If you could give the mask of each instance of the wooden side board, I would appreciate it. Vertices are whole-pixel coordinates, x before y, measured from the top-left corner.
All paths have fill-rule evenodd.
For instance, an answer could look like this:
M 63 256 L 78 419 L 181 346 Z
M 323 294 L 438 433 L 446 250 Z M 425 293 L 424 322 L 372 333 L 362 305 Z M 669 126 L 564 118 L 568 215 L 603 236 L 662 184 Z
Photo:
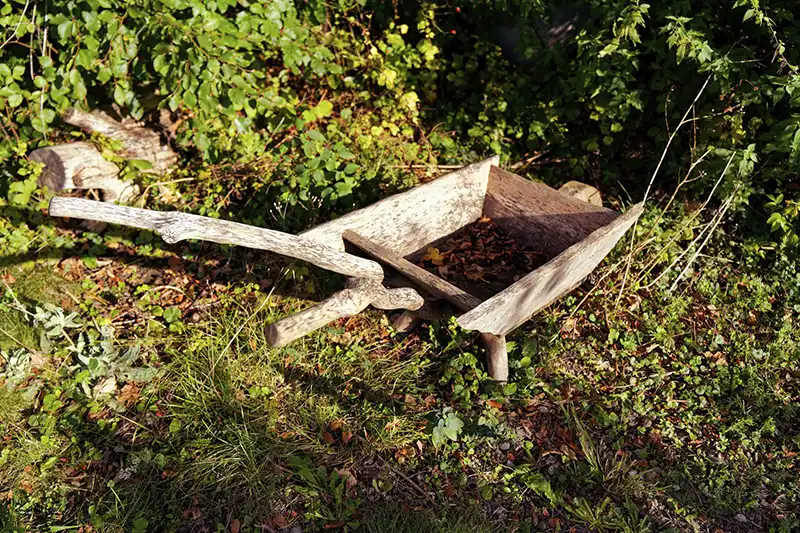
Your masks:
M 586 276 L 590 274 L 640 216 L 643 210 L 642 204 L 637 204 L 608 224 L 594 231 L 583 240 L 569 248 L 546 264 L 526 276 L 509 287 L 458 318 L 459 325 L 465 329 L 500 335 L 505 335 L 529 319 L 536 313 L 579 285 Z
M 397 255 L 404 256 L 439 238 L 449 234 L 478 219 L 481 215 L 491 166 L 498 164 L 498 158 L 494 157 L 462 168 L 432 181 L 345 215 L 304 232 L 301 236 L 340 250 L 345 249 L 341 234 L 346 230 L 351 230 L 366 238 L 392 250 Z
M 611 210 L 585 202 L 566 193 L 560 192 L 546 185 L 527 180 L 497 167 L 491 166 L 486 195 L 483 208 L 484 214 L 522 243 L 553 258 L 597 229 L 611 222 L 620 215 Z

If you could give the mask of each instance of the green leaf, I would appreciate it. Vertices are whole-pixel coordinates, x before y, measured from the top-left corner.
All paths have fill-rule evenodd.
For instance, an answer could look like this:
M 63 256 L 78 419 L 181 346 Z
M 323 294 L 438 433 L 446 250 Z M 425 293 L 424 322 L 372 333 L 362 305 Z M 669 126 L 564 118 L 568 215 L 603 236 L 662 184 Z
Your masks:
M 177 322 L 181 319 L 182 313 L 180 309 L 175 306 L 171 306 L 164 310 L 163 316 L 166 322 L 170 324 Z
M 194 108 L 197 104 L 197 100 L 194 92 L 190 91 L 185 91 L 183 94 L 183 101 L 186 106 L 190 108 Z
M 197 41 L 203 49 L 212 50 L 214 46 L 210 38 L 205 34 L 201 34 L 197 36 Z
M 141 159 L 132 159 L 128 161 L 128 165 L 138 170 L 146 170 L 150 169 L 154 166 L 150 161 Z
M 124 107 L 127 103 L 127 97 L 126 92 L 124 88 L 117 84 L 116 83 L 114 90 L 113 95 L 114 101 L 119 105 Z
M 7 99 L 8 105 L 12 108 L 14 108 L 18 106 L 22 103 L 23 99 L 22 95 L 18 93 L 16 93 L 9 95 Z
M 355 158 L 355 156 L 351 151 L 346 148 L 339 148 L 338 153 L 339 157 L 343 159 L 351 159 Z
M 316 141 L 321 142 L 325 141 L 325 138 L 323 134 L 317 130 L 310 130 L 307 132 L 307 136 L 312 140 Z
M 329 100 L 319 102 L 315 108 L 316 114 L 318 118 L 326 117 L 331 115 L 333 107 L 333 105 Z
M 246 94 L 244 90 L 238 87 L 229 89 L 228 96 L 231 101 L 236 109 L 240 109 L 244 106 L 246 99 Z

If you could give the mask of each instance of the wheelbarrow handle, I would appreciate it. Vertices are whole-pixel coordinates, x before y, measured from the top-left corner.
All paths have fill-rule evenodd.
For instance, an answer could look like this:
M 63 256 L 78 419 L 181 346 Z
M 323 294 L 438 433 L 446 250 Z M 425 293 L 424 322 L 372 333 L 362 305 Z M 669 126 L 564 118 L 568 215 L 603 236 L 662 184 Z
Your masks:
M 161 212 L 77 198 L 55 197 L 50 201 L 49 214 L 56 217 L 69 217 L 117 224 L 151 230 L 161 235 L 166 242 L 172 243 L 187 239 L 197 239 L 224 244 L 231 244 L 269 251 L 309 262 L 323 268 L 346 275 L 379 280 L 383 280 L 383 269 L 378 263 L 330 247 L 310 238 L 234 222 L 179 212 Z
M 417 291 L 411 288 L 386 289 L 380 282 L 361 278 L 348 279 L 345 289 L 334 294 L 316 305 L 290 316 L 268 325 L 266 329 L 267 342 L 273 347 L 280 348 L 324 326 L 334 320 L 357 314 L 370 305 L 380 309 L 401 309 L 416 310 L 423 306 L 424 301 Z

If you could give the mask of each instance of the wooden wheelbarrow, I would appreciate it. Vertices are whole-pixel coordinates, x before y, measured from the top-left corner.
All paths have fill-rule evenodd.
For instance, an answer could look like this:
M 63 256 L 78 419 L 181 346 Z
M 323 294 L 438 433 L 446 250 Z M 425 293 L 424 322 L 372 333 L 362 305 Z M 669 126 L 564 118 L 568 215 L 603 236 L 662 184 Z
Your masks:
M 347 276 L 346 288 L 312 307 L 268 325 L 267 337 L 273 347 L 282 347 L 336 319 L 356 314 L 370 305 L 380 309 L 406 309 L 396 324 L 404 330 L 420 319 L 438 318 L 454 308 L 459 326 L 480 332 L 487 346 L 489 376 L 499 381 L 506 381 L 508 372 L 505 336 L 539 311 L 577 287 L 598 265 L 643 212 L 639 203 L 622 215 L 500 169 L 497 157 L 467 166 L 432 181 L 327 222 L 298 235 L 178 212 L 159 212 L 75 198 L 53 197 L 49 210 L 51 216 L 79 218 L 118 224 L 156 231 L 168 242 L 197 239 L 261 249 L 300 259 Z M 518 242 L 542 251 L 551 260 L 531 272 L 520 273 L 519 280 L 488 298 L 479 298 L 410 262 L 408 256 L 472 223 L 485 215 Z

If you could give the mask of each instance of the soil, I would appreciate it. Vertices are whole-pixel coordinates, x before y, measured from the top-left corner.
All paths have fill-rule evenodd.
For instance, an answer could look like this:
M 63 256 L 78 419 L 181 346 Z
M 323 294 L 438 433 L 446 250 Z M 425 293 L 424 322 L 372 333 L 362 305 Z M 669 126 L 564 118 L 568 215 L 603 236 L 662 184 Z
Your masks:
M 489 218 L 483 217 L 476 221 L 412 254 L 406 258 L 412 262 L 478 298 L 486 299 L 501 291 L 545 263 L 549 259 L 542 252 L 523 245 L 518 242 Z

